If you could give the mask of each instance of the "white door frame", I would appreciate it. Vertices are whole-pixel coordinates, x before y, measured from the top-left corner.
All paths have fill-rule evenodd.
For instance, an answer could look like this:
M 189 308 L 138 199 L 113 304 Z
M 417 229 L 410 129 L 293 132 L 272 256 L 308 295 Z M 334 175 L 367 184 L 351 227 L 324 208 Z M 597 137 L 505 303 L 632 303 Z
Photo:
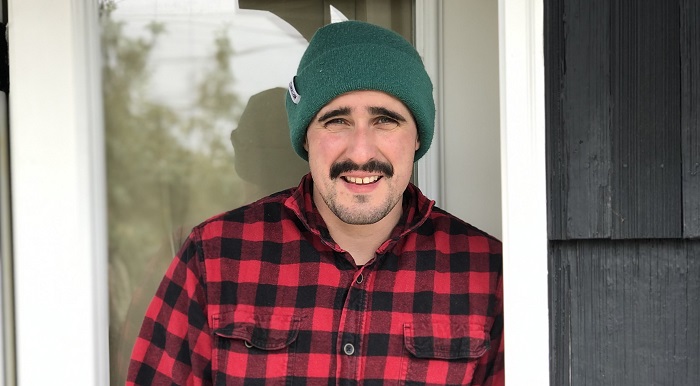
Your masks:
M 502 194 L 504 257 L 504 292 L 506 363 L 506 381 L 509 386 L 549 385 L 549 337 L 546 194 L 544 72 L 543 0 L 499 0 L 501 135 Z
M 97 0 L 8 0 L 8 30 L 10 77 L 10 141 L 11 157 L 16 339 L 16 373 L 19 385 L 109 385 L 107 234 L 105 174 L 98 13 Z
M 544 92 L 543 21 L 543 0 L 499 0 L 500 99 L 501 111 L 501 175 L 504 258 L 506 377 L 508 386 L 549 385 L 549 331 L 547 257 Z M 433 0 L 416 0 L 416 45 L 436 86 L 435 97 L 438 105 L 436 131 L 432 148 L 417 164 L 419 186 L 428 196 L 444 203 L 445 186 L 444 157 L 443 112 L 441 106 L 444 79 L 441 73 L 441 58 L 445 48 L 441 28 L 442 2 Z
M 10 50 L 10 110 L 12 191 L 17 375 L 20 385 L 63 384 L 93 386 L 109 384 L 106 193 L 97 10 L 97 0 L 8 0 L 8 39 Z M 506 332 L 506 377 L 508 386 L 549 384 L 549 345 L 544 127 L 543 0 L 499 0 L 501 136 Z M 433 76 L 439 80 L 439 54 L 441 49 L 438 0 L 417 0 L 417 43 Z M 440 199 L 442 192 L 440 132 L 430 152 L 418 165 L 420 186 L 431 196 Z M 439 81 L 436 96 L 440 99 Z

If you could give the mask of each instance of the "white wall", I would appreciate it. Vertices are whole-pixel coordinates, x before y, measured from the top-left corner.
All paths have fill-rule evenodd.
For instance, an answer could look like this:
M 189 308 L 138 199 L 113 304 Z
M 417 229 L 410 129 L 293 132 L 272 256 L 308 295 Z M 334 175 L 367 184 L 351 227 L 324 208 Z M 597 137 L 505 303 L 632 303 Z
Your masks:
M 443 58 L 441 96 L 444 112 L 442 125 L 444 162 L 444 202 L 438 202 L 438 205 L 475 226 L 499 238 L 502 236 L 501 213 L 501 186 L 499 102 L 498 2 L 491 0 L 444 0 L 442 4 Z
M 91 386 L 107 384 L 107 307 L 106 230 L 103 149 L 101 118 L 100 73 L 96 1 L 70 0 L 8 0 L 8 35 L 11 85 L 10 98 L 10 120 L 15 302 L 16 340 L 16 366 L 19 385 L 62 385 Z

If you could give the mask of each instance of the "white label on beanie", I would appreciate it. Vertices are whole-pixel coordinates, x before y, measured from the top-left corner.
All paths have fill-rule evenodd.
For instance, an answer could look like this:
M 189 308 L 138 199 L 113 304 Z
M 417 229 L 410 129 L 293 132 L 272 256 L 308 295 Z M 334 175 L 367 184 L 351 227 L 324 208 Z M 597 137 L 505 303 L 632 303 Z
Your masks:
M 298 104 L 300 100 L 300 96 L 297 91 L 296 92 L 294 81 L 294 77 L 291 82 L 290 80 L 289 87 L 289 93 L 292 100 L 295 104 Z

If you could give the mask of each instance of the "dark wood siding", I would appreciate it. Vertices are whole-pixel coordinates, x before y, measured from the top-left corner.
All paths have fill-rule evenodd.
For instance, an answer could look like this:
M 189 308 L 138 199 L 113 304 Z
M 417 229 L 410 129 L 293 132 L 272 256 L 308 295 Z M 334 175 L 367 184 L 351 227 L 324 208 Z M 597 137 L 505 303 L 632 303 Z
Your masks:
M 546 151 L 547 185 L 548 233 L 551 238 L 554 234 L 560 238 L 566 234 L 566 203 L 567 179 L 565 135 L 562 126 L 562 103 L 561 99 L 562 87 L 562 81 L 565 63 L 564 54 L 564 27 L 561 19 L 563 11 L 562 1 L 545 0 L 544 5 L 544 24 L 545 88 L 545 113 L 546 129 L 545 133 Z M 551 192 L 562 192 L 556 195 Z
M 548 163 L 549 183 L 550 238 L 554 240 L 600 238 L 700 238 L 700 156 L 698 134 L 700 95 L 697 13 L 698 1 L 606 0 L 548 0 L 546 9 L 548 25 L 546 29 Z
M 551 386 L 594 385 L 628 386 L 647 385 L 700 385 L 700 0 L 659 0 L 545 0 L 545 80 L 550 280 Z
M 683 0 L 681 4 L 681 74 L 682 106 L 681 115 L 683 139 L 683 178 L 684 236 L 700 238 L 700 98 L 700 2 L 696 0 Z
M 580 240 L 551 242 L 550 253 L 551 291 L 553 295 L 551 335 L 552 351 L 552 386 L 584 385 L 597 386 L 683 386 L 700 384 L 700 242 L 687 240 L 649 240 L 641 242 L 636 240 Z
M 550 188 L 557 194 L 550 194 L 550 210 L 562 214 L 552 223 L 551 232 L 558 238 L 590 238 L 609 237 L 611 233 L 611 208 L 610 171 L 611 167 L 610 114 L 611 98 L 609 41 L 610 37 L 610 10 L 605 0 L 578 1 L 572 0 L 562 0 L 559 12 L 566 10 L 568 17 L 574 20 L 586 20 L 586 23 L 562 23 L 557 27 L 561 36 L 552 36 L 561 47 L 560 58 L 551 58 L 557 61 L 557 68 L 552 69 L 558 79 L 551 86 L 558 88 L 547 106 L 552 107 L 557 121 L 549 127 L 549 143 L 556 141 L 556 147 L 552 149 L 556 158 L 550 161 Z
M 682 236 L 682 201 L 680 121 L 680 52 L 679 35 L 680 23 L 678 2 L 651 0 L 626 0 L 617 2 L 613 15 L 613 35 L 611 40 L 612 64 L 611 78 L 613 97 L 612 173 L 613 209 L 613 238 L 676 238 Z

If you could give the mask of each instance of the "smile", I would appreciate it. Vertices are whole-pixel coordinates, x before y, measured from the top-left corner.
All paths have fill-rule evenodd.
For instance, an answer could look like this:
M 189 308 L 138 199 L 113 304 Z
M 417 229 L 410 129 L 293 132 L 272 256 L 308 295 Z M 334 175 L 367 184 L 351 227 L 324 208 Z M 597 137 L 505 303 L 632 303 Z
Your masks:
M 380 179 L 382 177 L 380 176 L 375 176 L 359 178 L 355 177 L 346 176 L 342 177 L 347 182 L 359 185 L 363 185 L 373 183 Z

